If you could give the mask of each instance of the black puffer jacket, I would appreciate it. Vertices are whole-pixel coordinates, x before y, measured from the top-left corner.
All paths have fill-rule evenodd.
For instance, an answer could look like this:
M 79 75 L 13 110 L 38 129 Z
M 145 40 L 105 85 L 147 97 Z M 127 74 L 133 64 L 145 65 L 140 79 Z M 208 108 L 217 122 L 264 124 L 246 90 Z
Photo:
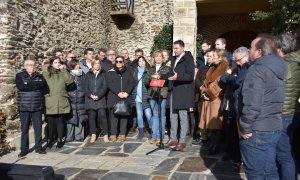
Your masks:
M 67 118 L 67 123 L 77 125 L 78 123 L 82 123 L 86 121 L 88 119 L 87 114 L 85 108 L 85 101 L 84 82 L 84 75 L 79 75 L 81 76 L 76 75 L 71 72 L 71 76 L 72 75 L 74 79 L 74 83 L 70 85 L 70 86 L 68 89 L 68 94 L 70 99 L 71 109 L 70 113 Z
M 119 96 L 118 98 L 118 93 L 122 92 L 122 91 L 127 93 L 129 95 L 126 100 L 131 103 L 132 98 L 131 97 L 132 92 L 134 87 L 134 80 L 132 72 L 125 67 L 121 70 L 118 70 L 115 66 L 114 68 L 109 71 L 108 70 L 107 78 L 108 86 L 109 90 L 107 100 L 107 106 L 111 108 L 113 107 L 116 102 L 120 100 Z M 121 86 L 121 81 L 122 83 L 122 89 Z
M 42 75 L 38 72 L 34 72 L 32 76 L 30 77 L 28 73 L 24 71 L 19 73 L 16 76 L 16 84 L 18 91 L 17 102 L 18 100 L 18 107 L 19 111 L 40 111 L 44 109 L 44 97 L 43 92 L 45 91 L 46 87 L 46 82 Z
M 85 98 L 86 110 L 96 110 L 102 108 L 106 108 L 106 98 L 105 96 L 108 89 L 107 87 L 106 74 L 104 70 L 101 70 L 97 76 L 90 70 L 86 75 L 85 82 Z M 95 101 L 91 98 L 91 95 L 95 95 L 98 96 L 99 99 Z
M 286 76 L 287 72 L 287 66 L 283 59 L 278 56 L 274 55 L 268 55 L 256 59 L 253 65 L 249 67 L 242 86 L 242 90 L 241 94 L 238 98 L 242 98 L 240 106 L 243 106 L 241 108 L 240 129 L 243 134 L 250 133 L 254 130 L 257 131 L 274 131 L 282 129 L 282 122 L 281 117 L 284 99 L 285 99 L 285 93 L 284 80 Z
M 298 103 L 298 100 L 300 96 L 300 49 L 299 51 L 290 53 L 286 55 L 285 56 L 284 58 L 288 65 L 288 71 L 287 76 L 285 82 L 286 95 L 283 108 L 283 114 L 290 114 L 299 113 L 300 111 Z

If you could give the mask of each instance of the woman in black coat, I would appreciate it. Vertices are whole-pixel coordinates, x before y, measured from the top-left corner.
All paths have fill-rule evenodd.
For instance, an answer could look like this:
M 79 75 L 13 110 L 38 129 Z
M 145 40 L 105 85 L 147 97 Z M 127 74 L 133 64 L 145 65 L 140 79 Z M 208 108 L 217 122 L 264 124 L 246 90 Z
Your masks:
M 116 141 L 116 139 L 118 123 L 120 120 L 120 135 L 119 140 L 123 142 L 124 141 L 126 140 L 125 135 L 126 134 L 128 117 L 126 116 L 122 116 L 116 115 L 114 114 L 112 109 L 115 104 L 121 99 L 123 99 L 126 101 L 131 102 L 131 94 L 134 87 L 134 81 L 132 71 L 129 70 L 125 67 L 124 58 L 123 56 L 117 56 L 115 61 L 116 63 L 113 69 L 109 70 L 107 74 L 107 82 L 109 82 L 108 86 L 109 90 L 107 100 L 107 104 L 110 109 L 111 116 L 111 141 Z
M 107 143 L 109 142 L 108 135 L 108 128 L 106 114 L 106 100 L 105 96 L 107 91 L 107 86 L 106 75 L 105 71 L 101 69 L 100 62 L 100 60 L 93 60 L 91 64 L 92 67 L 91 67 L 90 71 L 86 74 L 85 83 L 85 101 L 86 109 L 88 113 L 89 122 L 89 126 L 91 138 L 90 142 L 92 143 L 95 142 L 96 138 L 96 124 L 99 123 L 102 130 L 104 135 L 104 142 Z
M 69 142 L 74 140 L 75 138 L 75 141 L 83 141 L 84 139 L 84 128 L 83 123 L 87 121 L 88 117 L 85 108 L 85 103 L 84 80 L 84 76 L 83 72 L 80 68 L 80 65 L 78 60 L 76 59 L 72 59 L 67 65 L 74 80 L 74 82 L 68 89 L 68 93 L 70 101 L 71 106 L 71 110 L 70 114 L 66 116 L 67 122 L 67 130 L 66 141 Z

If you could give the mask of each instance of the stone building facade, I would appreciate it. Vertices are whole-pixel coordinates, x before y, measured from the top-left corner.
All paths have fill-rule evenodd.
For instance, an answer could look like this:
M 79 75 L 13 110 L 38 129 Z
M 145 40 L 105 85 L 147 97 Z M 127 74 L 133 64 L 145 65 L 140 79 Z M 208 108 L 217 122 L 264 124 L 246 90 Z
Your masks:
M 81 60 L 85 48 L 90 47 L 96 50 L 100 48 L 112 48 L 118 51 L 124 48 L 128 49 L 132 59 L 136 48 L 140 48 L 144 50 L 146 56 L 149 58 L 153 38 L 161 29 L 164 25 L 173 23 L 173 0 L 166 0 L 162 1 L 158 0 L 134 0 L 134 20 L 124 19 L 117 21 L 110 16 L 110 1 L 106 0 L 71 0 L 67 1 L 61 0 L 1 0 L 0 3 L 0 102 L 0 111 L 3 111 L 8 117 L 8 119 L 15 119 L 17 116 L 15 97 L 16 91 L 14 82 L 15 74 L 22 69 L 23 58 L 29 54 L 34 54 L 39 58 L 39 67 L 51 56 L 54 49 L 60 48 L 66 51 L 73 50 Z

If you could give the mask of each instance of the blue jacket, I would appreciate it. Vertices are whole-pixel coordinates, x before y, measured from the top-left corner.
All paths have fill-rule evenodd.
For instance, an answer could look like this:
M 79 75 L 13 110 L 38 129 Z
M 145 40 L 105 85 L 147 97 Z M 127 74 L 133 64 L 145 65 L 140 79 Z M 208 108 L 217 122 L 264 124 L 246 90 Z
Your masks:
M 227 88 L 225 94 L 225 100 L 228 100 L 229 102 L 228 116 L 235 119 L 238 115 L 238 96 L 241 90 L 241 83 L 242 85 L 244 78 L 245 80 L 246 73 L 248 69 L 251 64 L 251 62 L 247 63 L 242 66 L 238 66 L 237 72 L 236 76 L 226 73 L 223 74 L 221 78 L 221 81 L 228 86 L 226 86 Z M 227 101 L 223 101 L 222 103 L 225 102 Z
M 282 124 L 281 115 L 285 96 L 284 79 L 287 73 L 287 66 L 283 59 L 278 56 L 274 55 L 267 55 L 256 59 L 252 66 L 248 70 L 244 81 L 240 98 L 242 103 L 241 105 L 240 130 L 242 134 L 251 133 L 253 130 L 258 131 L 274 131 L 282 129 Z

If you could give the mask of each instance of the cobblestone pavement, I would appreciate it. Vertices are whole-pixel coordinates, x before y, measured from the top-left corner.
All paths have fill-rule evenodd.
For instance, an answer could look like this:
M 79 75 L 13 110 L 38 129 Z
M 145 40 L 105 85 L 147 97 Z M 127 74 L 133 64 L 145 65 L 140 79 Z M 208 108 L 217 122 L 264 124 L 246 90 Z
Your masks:
M 131 137 L 127 137 L 127 141 L 104 144 L 102 138 L 97 139 L 95 143 L 89 143 L 89 137 L 83 142 L 70 142 L 65 144 L 63 148 L 59 149 L 55 148 L 55 146 L 51 149 L 47 149 L 47 154 L 43 155 L 32 152 L 22 158 L 18 159 L 17 156 L 20 151 L 15 151 L 0 158 L 0 163 L 15 163 L 17 164 L 51 166 L 54 168 L 57 179 L 67 179 L 80 180 L 84 179 L 133 180 L 146 180 L 150 179 L 155 180 L 175 179 L 182 180 L 188 179 L 193 180 L 213 180 L 218 179 L 227 180 L 237 180 L 246 179 L 243 173 L 240 174 L 233 171 L 232 163 L 221 161 L 222 153 L 212 156 L 206 156 L 200 153 L 200 146 L 196 145 L 191 145 L 191 138 L 184 152 L 172 151 L 168 149 L 161 149 L 148 155 L 146 153 L 156 148 L 156 146 L 147 142 L 146 137 L 143 142 L 137 141 L 135 136 Z

